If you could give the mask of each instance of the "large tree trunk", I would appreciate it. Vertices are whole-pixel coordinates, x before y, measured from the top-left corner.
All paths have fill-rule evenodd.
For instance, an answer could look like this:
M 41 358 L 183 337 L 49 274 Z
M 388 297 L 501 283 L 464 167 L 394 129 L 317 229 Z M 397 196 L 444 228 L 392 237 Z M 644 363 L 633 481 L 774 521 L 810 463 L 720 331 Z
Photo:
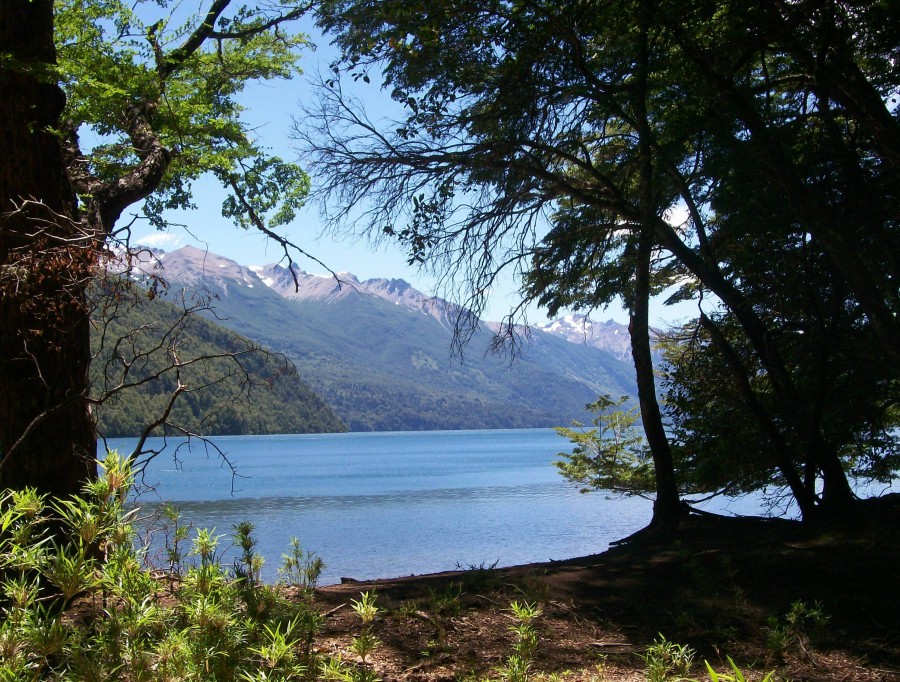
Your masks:
M 640 163 L 639 176 L 640 206 L 641 217 L 635 261 L 633 299 L 631 303 L 629 330 L 643 427 L 653 460 L 656 483 L 656 492 L 651 527 L 665 531 L 677 528 L 681 513 L 680 498 L 675 477 L 674 464 L 657 399 L 649 332 L 649 303 L 651 292 L 652 251 L 655 244 L 655 223 L 658 218 L 655 193 L 652 133 L 646 103 L 651 56 L 649 27 L 654 11 L 653 0 L 643 0 L 639 17 L 640 32 L 636 73 L 637 84 L 634 102 L 635 114 L 639 134 L 638 149 Z
M 89 319 L 84 290 L 92 265 L 91 251 L 75 218 L 75 200 L 65 169 L 59 139 L 50 130 L 57 127 L 65 99 L 49 66 L 55 63 L 53 36 L 53 8 L 51 0 L 0 0 L 0 53 L 5 57 L 0 69 L 0 221 L 0 443 L 0 487 L 34 486 L 41 492 L 64 494 L 77 492 L 86 479 L 95 474 L 96 441 L 87 396 L 90 354 Z
M 656 483 L 656 495 L 651 526 L 663 529 L 676 528 L 679 522 L 681 513 L 680 497 L 677 486 L 672 455 L 664 428 L 657 398 L 649 333 L 649 302 L 650 288 L 649 283 L 652 242 L 652 229 L 644 228 L 639 245 L 635 275 L 635 291 L 630 317 L 629 330 L 643 427 L 653 460 Z
M 821 438 L 816 438 L 815 443 L 817 447 L 817 459 L 822 475 L 822 487 L 821 505 L 823 509 L 832 510 L 842 510 L 856 498 L 848 479 L 842 463 L 835 449 L 824 444 Z

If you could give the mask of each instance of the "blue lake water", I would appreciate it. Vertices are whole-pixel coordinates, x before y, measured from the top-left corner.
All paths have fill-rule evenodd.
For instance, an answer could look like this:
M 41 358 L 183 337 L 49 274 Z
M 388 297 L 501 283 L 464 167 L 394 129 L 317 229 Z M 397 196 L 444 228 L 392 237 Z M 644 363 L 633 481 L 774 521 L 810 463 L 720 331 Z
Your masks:
M 577 487 L 564 481 L 553 464 L 558 452 L 568 450 L 568 442 L 550 429 L 219 437 L 214 440 L 238 471 L 235 477 L 216 451 L 196 441 L 189 445 L 170 438 L 164 451 L 147 466 L 138 502 L 144 514 L 166 500 L 180 507 L 183 519 L 197 528 L 215 528 L 226 551 L 231 545 L 232 525 L 247 519 L 255 525 L 259 551 L 265 558 L 264 579 L 274 580 L 291 537 L 299 537 L 305 549 L 313 550 L 327 563 L 320 584 L 336 583 L 343 576 L 364 579 L 426 573 L 497 562 L 501 566 L 594 554 L 648 524 L 652 504 L 647 500 L 606 495 L 602 493 L 580 494 Z M 713 508 L 745 513 L 759 511 L 754 500 L 716 502 Z M 131 439 L 111 439 L 108 446 L 127 454 L 136 442 Z M 160 551 L 161 532 L 151 538 L 155 551 Z M 162 447 L 163 439 L 154 439 L 152 445 Z

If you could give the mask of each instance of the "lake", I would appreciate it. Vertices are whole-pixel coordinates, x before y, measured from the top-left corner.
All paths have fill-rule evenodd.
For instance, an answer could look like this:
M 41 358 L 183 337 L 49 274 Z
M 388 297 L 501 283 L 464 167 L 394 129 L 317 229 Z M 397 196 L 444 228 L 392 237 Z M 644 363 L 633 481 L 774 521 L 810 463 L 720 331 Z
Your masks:
M 500 566 L 570 558 L 596 553 L 649 523 L 652 503 L 639 498 L 612 497 L 603 493 L 580 494 L 577 486 L 564 482 L 553 465 L 558 452 L 569 449 L 569 442 L 550 429 L 217 437 L 213 439 L 237 469 L 235 477 L 216 452 L 200 443 L 168 439 L 168 446 L 147 468 L 138 502 L 144 513 L 169 500 L 180 507 L 183 520 L 198 528 L 216 528 L 223 548 L 230 548 L 232 525 L 247 519 L 255 525 L 259 552 L 266 558 L 263 579 L 275 581 L 282 556 L 294 536 L 327 563 L 319 584 L 335 583 L 345 576 L 357 579 L 385 578 L 493 564 Z M 759 511 L 754 501 L 718 501 L 713 508 L 748 513 Z M 130 453 L 135 439 L 109 439 L 108 447 Z M 161 533 L 152 536 L 154 552 L 161 551 Z M 162 448 L 162 438 L 150 443 Z

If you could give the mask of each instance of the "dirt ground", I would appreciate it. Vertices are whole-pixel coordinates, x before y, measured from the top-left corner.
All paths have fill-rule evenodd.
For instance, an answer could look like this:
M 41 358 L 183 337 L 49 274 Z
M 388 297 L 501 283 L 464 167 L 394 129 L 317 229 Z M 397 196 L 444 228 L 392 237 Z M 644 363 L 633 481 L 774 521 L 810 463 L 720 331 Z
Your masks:
M 379 611 L 371 630 L 379 642 L 366 663 L 384 682 L 500 679 L 514 646 L 512 600 L 539 604 L 543 612 L 533 623 L 539 637 L 529 672 L 530 679 L 585 681 L 646 680 L 646 650 L 663 635 L 669 642 L 690 646 L 696 653 L 689 677 L 710 680 L 704 661 L 720 672 L 728 670 L 728 656 L 752 679 L 761 679 L 767 671 L 784 680 L 900 680 L 900 499 L 894 495 L 814 528 L 779 520 L 691 517 L 674 538 L 664 541 L 646 534 L 597 555 L 572 560 L 499 569 L 484 567 L 449 573 L 327 586 L 316 590 L 315 603 L 327 617 L 317 644 L 319 652 L 359 663 L 349 645 L 364 629 L 350 602 L 364 592 L 376 592 Z M 828 621 L 815 623 L 803 617 L 818 607 Z M 788 614 L 798 601 L 801 605 L 792 624 Z

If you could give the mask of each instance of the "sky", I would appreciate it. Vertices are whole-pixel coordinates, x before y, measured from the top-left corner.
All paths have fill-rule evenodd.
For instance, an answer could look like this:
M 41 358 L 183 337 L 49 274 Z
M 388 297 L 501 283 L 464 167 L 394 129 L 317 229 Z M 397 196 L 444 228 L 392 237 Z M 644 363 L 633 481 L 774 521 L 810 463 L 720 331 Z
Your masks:
M 136 226 L 131 242 L 171 251 L 186 245 L 194 245 L 246 265 L 263 265 L 281 260 L 283 252 L 279 245 L 261 234 L 238 228 L 220 214 L 225 192 L 212 177 L 203 179 L 194 186 L 196 210 L 168 213 L 170 225 L 168 232 L 157 232 L 148 225 L 142 230 Z M 382 277 L 403 279 L 425 293 L 435 293 L 435 279 L 407 264 L 405 249 L 393 241 L 376 246 L 364 240 L 324 233 L 319 206 L 310 201 L 293 223 L 281 229 L 286 237 L 335 272 L 350 272 L 362 280 Z M 298 155 L 291 137 L 292 126 L 302 107 L 312 97 L 315 75 L 326 71 L 336 52 L 308 20 L 302 28 L 316 47 L 302 54 L 304 74 L 287 81 L 254 84 L 248 87 L 241 101 L 246 108 L 245 119 L 259 142 L 287 161 L 298 161 Z M 373 78 L 371 84 L 349 83 L 343 87 L 366 103 L 367 112 L 373 120 L 390 116 L 394 104 Z M 517 284 L 510 275 L 494 287 L 484 318 L 490 321 L 500 320 L 518 303 Z M 668 309 L 658 300 L 651 305 L 651 325 L 658 326 L 692 316 L 696 308 L 690 304 Z M 607 309 L 595 311 L 590 317 L 596 321 L 611 319 L 627 325 L 628 314 L 621 306 L 614 305 Z M 313 261 L 300 258 L 296 261 L 303 270 L 315 274 L 325 273 L 325 268 Z M 534 307 L 527 309 L 529 323 L 539 323 L 547 320 L 545 312 Z

